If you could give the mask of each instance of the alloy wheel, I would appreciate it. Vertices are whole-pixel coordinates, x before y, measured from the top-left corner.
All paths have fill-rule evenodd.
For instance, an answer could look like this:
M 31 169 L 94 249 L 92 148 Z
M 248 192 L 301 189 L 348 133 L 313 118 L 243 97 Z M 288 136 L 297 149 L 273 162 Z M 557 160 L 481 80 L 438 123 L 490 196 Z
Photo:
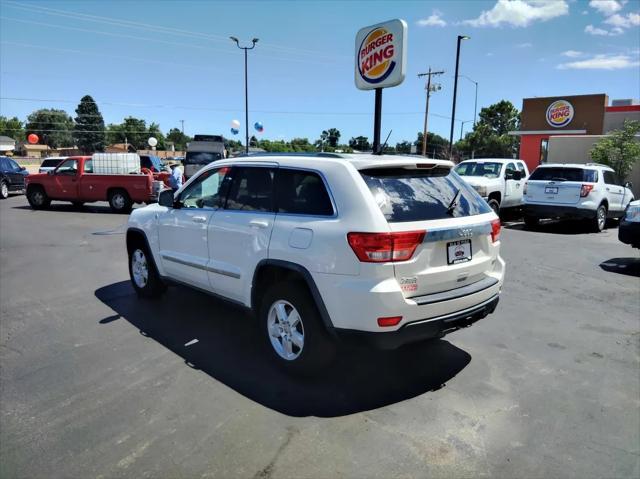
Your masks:
M 304 345 L 304 329 L 302 319 L 299 313 L 293 305 L 287 301 L 283 300 L 278 300 L 272 304 L 269 310 L 267 318 L 267 325 L 269 336 L 272 346 L 278 355 L 285 360 L 290 361 L 297 359 L 303 351 Z

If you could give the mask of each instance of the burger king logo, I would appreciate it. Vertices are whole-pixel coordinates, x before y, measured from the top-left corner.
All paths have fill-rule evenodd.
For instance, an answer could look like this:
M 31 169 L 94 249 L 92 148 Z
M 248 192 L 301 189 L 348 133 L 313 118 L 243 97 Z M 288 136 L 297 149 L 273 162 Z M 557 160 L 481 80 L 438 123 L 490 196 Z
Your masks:
M 396 67 L 396 63 L 393 59 L 395 54 L 394 34 L 383 27 L 377 27 L 370 31 L 364 38 L 359 47 L 358 62 L 358 70 L 362 79 L 368 83 L 375 84 L 382 82 L 389 77 Z
M 568 101 L 562 100 L 558 100 L 551 103 L 546 112 L 546 118 L 548 123 L 553 127 L 559 128 L 565 126 L 571 122 L 574 116 L 574 108 Z

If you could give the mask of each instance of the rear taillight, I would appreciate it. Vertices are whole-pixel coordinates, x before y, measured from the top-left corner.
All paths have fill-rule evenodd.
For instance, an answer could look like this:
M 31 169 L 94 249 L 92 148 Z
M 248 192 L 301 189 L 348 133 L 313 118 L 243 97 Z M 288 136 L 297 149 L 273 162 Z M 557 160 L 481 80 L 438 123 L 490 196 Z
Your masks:
M 501 229 L 501 223 L 499 219 L 498 219 L 491 221 L 491 229 L 492 227 L 491 234 L 492 242 L 494 243 L 498 241 L 500 235 Z
M 381 317 L 377 319 L 377 322 L 380 327 L 388 327 L 395 326 L 402 320 L 402 316 L 396 316 L 394 317 Z
M 405 261 L 410 259 L 414 253 L 418 245 L 423 241 L 426 231 L 412 231 L 408 232 L 376 233 L 362 233 L 356 232 L 348 233 L 347 238 L 349 244 L 360 261 L 365 262 L 386 262 Z
M 587 184 L 583 184 L 581 187 L 580 193 L 580 197 L 584 197 L 588 196 L 591 191 L 593 190 L 594 186 L 595 185 Z

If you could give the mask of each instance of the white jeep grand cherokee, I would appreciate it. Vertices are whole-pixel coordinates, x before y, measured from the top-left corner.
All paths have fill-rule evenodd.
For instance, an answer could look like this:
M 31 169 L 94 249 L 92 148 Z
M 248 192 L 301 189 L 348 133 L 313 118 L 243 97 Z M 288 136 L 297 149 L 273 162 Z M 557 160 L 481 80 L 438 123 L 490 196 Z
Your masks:
M 224 298 L 251 310 L 258 319 L 264 342 L 277 362 L 294 371 L 311 371 L 330 360 L 337 340 L 366 339 L 380 347 L 394 349 L 406 343 L 437 337 L 469 325 L 495 310 L 499 298 L 505 266 L 499 254 L 500 221 L 485 201 L 452 170 L 452 162 L 405 157 L 323 154 L 304 156 L 282 155 L 267 157 L 248 157 L 217 161 L 201 170 L 174 194 L 169 189 L 160 194 L 159 203 L 135 210 L 130 216 L 126 238 L 131 280 L 138 295 L 148 297 L 161 295 L 168 284 L 181 283 Z

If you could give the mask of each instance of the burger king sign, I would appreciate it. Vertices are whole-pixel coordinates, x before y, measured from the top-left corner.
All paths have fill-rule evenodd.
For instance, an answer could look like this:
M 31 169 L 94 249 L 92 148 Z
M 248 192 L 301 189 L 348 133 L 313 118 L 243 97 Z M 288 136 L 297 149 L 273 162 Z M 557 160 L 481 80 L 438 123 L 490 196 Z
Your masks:
M 405 75 L 406 53 L 406 35 L 407 25 L 405 21 L 398 19 L 393 20 L 360 29 L 356 36 L 355 81 L 357 89 L 366 90 L 396 86 L 403 82 Z
M 546 119 L 549 125 L 556 128 L 560 128 L 568 125 L 572 120 L 574 116 L 574 108 L 567 100 L 556 100 L 549 105 L 546 112 Z

